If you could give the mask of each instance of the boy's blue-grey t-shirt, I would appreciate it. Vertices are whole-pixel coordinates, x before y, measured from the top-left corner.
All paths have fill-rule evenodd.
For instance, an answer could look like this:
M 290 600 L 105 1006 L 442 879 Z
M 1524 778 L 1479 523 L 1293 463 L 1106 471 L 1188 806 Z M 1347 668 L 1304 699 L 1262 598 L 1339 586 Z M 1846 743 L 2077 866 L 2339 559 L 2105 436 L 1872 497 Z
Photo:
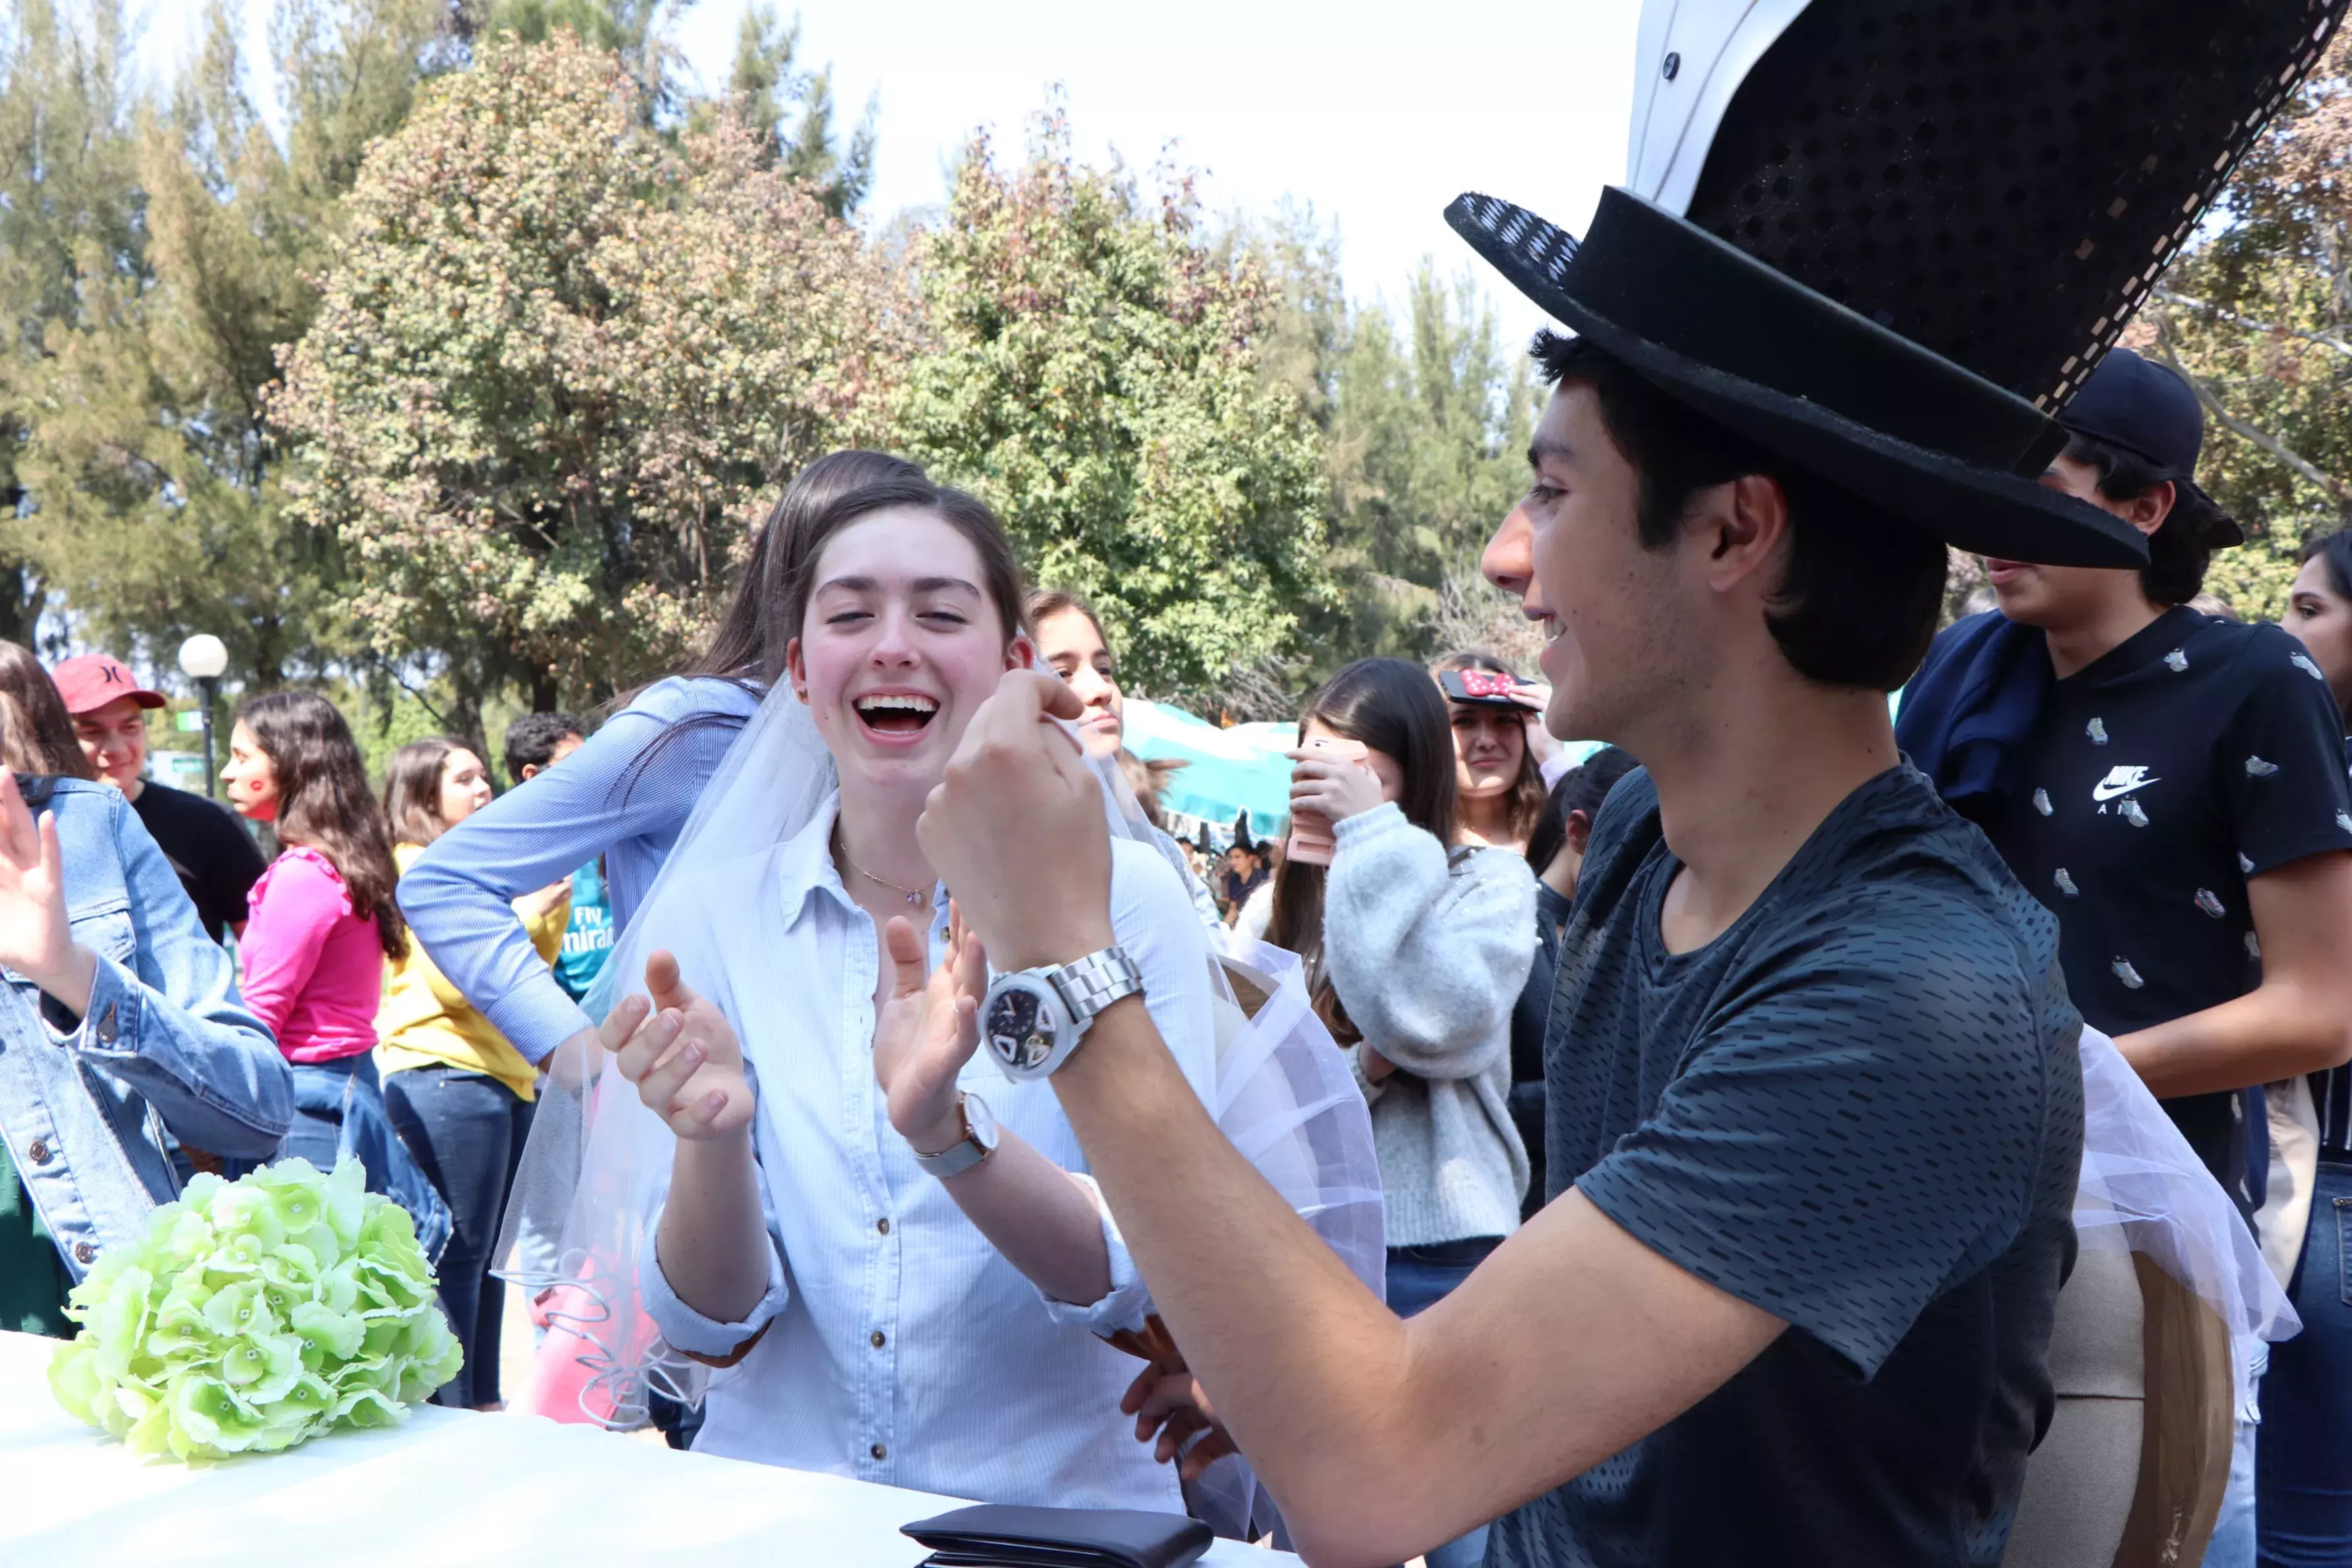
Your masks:
M 1661 901 L 1679 865 L 1663 841 L 1654 786 L 1638 771 L 1614 791 L 1597 822 L 1567 934 L 1546 1047 L 1549 1196 L 1571 1186 L 1655 1253 L 1790 1325 L 1754 1363 L 1661 1430 L 1496 1523 L 1487 1562 L 1501 1568 L 1720 1568 L 1724 1564 L 1993 1565 L 2004 1550 L 2027 1457 L 2053 1410 L 2045 1360 L 2055 1296 L 2074 1257 L 2073 1208 L 2084 1125 L 2078 1017 L 2066 997 L 2053 920 L 1923 776 L 1903 765 L 1848 795 L 1734 926 L 1703 949 L 1670 955 L 1660 939 Z

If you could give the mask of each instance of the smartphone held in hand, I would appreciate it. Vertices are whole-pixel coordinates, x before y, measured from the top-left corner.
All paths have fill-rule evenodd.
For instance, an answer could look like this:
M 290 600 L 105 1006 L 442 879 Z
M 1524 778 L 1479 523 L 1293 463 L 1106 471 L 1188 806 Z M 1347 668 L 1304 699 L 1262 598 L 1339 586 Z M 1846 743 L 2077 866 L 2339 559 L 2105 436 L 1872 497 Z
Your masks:
M 1294 810 L 1286 857 L 1301 864 L 1329 866 L 1335 846 L 1332 825 L 1322 813 L 1301 808 Z M 1362 767 L 1367 766 L 1368 748 L 1362 742 L 1335 737 L 1320 737 L 1303 741 L 1298 749 Z

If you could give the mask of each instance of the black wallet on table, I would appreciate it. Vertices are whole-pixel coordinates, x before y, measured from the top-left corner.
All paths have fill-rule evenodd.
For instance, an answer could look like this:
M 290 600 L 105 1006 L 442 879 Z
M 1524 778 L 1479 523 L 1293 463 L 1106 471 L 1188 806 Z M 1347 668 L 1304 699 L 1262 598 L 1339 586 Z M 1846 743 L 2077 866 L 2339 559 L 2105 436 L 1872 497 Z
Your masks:
M 963 1508 L 903 1526 L 901 1531 L 934 1552 L 921 1568 L 1180 1568 L 1203 1555 L 1213 1537 L 1207 1524 L 1182 1516 L 1138 1510 L 1071 1509 L 985 1504 Z

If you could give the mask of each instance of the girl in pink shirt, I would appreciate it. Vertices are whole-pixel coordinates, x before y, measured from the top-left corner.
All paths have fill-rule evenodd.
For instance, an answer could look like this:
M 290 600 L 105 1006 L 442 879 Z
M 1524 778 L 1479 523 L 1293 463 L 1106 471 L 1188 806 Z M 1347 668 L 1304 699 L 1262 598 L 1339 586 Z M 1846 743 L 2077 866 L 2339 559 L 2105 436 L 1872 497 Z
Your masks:
M 293 1072 L 294 1118 L 279 1157 L 301 1157 L 323 1172 L 349 1154 L 367 1167 L 369 1189 L 391 1195 L 411 1213 L 428 1255 L 436 1257 L 448 1234 L 448 1213 L 390 1128 L 372 1054 L 386 957 L 405 955 L 409 938 L 394 898 L 396 872 L 383 819 L 368 789 L 359 750 L 341 715 L 320 695 L 281 691 L 257 697 L 240 707 L 223 777 L 231 806 L 248 819 L 274 824 L 284 851 L 249 891 L 250 919 L 240 942 L 246 1003 L 273 1033 Z

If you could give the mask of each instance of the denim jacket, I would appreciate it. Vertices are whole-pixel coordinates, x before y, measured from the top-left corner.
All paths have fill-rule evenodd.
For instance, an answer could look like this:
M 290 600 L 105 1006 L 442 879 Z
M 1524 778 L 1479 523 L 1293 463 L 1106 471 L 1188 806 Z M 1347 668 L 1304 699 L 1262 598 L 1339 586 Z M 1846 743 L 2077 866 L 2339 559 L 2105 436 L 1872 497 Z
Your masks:
M 207 936 L 177 876 L 121 795 L 101 784 L 19 776 L 27 805 L 53 813 L 62 852 L 67 911 L 74 939 L 98 956 L 89 1009 L 77 1022 L 14 970 L 0 970 L 0 1136 L 32 1201 L 77 1280 L 104 1247 L 142 1235 L 147 1214 L 180 1191 L 163 1135 L 226 1158 L 255 1163 L 273 1156 L 292 1118 L 290 1075 L 268 1032 L 241 1004 L 231 958 Z

